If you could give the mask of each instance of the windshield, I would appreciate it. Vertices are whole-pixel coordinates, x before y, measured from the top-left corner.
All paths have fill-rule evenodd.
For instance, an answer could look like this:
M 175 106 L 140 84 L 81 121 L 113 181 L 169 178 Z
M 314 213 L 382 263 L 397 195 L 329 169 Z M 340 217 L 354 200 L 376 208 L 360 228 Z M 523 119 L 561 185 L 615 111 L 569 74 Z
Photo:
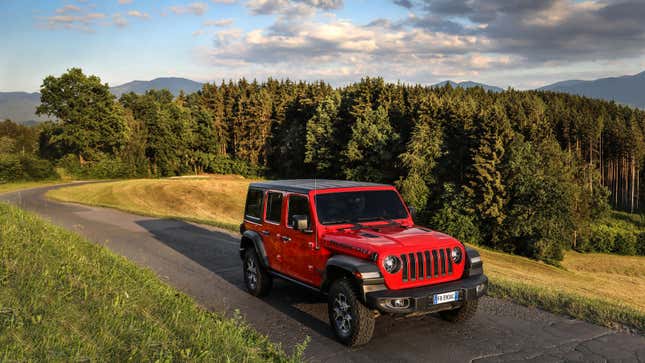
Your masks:
M 398 195 L 395 191 L 389 190 L 381 190 L 377 191 L 363 191 L 321 194 L 316 196 L 315 200 L 318 217 L 321 224 L 325 225 L 396 219 L 407 218 L 407 212 Z

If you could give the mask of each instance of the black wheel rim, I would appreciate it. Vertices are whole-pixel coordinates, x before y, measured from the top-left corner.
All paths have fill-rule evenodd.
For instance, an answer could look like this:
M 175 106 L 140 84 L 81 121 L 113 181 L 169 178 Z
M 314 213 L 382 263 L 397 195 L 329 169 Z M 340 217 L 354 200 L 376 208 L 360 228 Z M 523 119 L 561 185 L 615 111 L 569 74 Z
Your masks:
M 257 266 L 253 257 L 248 257 L 250 258 L 247 258 L 245 271 L 247 284 L 248 286 L 251 290 L 255 290 L 257 286 L 258 275 L 257 270 Z
M 351 331 L 351 326 L 353 318 L 351 312 L 351 307 L 346 296 L 341 292 L 336 294 L 333 300 L 333 305 L 332 307 L 334 324 L 337 330 L 342 336 L 346 336 L 350 335 Z

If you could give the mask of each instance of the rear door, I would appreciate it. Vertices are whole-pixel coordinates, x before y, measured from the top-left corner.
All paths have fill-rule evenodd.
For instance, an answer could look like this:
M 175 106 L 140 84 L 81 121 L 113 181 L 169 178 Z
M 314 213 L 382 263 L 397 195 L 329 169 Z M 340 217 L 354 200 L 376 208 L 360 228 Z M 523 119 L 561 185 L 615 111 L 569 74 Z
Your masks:
M 284 264 L 282 232 L 283 228 L 283 205 L 285 201 L 284 194 L 279 191 L 268 191 L 266 197 L 264 218 L 264 222 L 260 232 L 263 239 L 269 260 L 270 267 L 277 271 L 286 272 Z
M 316 254 L 315 243 L 315 235 L 312 229 L 312 220 L 308 196 L 300 194 L 289 194 L 287 198 L 286 209 L 286 227 L 282 235 L 284 260 L 289 275 L 297 278 L 297 279 L 315 286 L 320 284 L 321 277 L 315 266 L 315 258 Z M 294 228 L 293 215 L 304 215 L 308 217 L 308 231 L 304 232 L 299 231 Z

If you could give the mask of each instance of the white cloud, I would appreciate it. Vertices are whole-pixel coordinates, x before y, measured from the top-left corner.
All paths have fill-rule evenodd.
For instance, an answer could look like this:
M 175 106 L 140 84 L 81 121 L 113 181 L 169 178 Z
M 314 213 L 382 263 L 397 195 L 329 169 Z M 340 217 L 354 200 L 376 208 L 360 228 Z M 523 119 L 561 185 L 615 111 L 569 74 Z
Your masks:
M 236 0 L 210 0 L 214 3 L 219 4 L 234 4 L 238 1 Z
M 147 13 L 141 12 L 137 10 L 130 10 L 132 11 L 128 11 L 127 15 L 133 17 L 148 19 L 149 17 L 149 15 Z
M 118 3 L 122 5 L 127 4 L 129 4 L 133 2 L 133 0 L 118 0 Z
M 397 27 L 385 22 L 377 22 L 368 26 L 359 26 L 350 21 L 329 16 L 327 22 L 308 18 L 303 21 L 291 21 L 280 17 L 271 27 L 244 32 L 238 30 L 222 31 L 215 34 L 212 48 L 200 48 L 197 52 L 199 59 L 220 74 L 230 77 L 237 75 L 249 77 L 284 77 L 313 80 L 324 79 L 336 84 L 347 82 L 366 76 L 381 76 L 393 81 L 397 80 L 419 82 L 436 81 L 437 77 L 468 77 L 495 67 L 514 64 L 515 58 L 485 51 L 490 48 L 490 41 L 484 37 L 469 35 L 458 35 Z
M 70 4 L 66 5 L 61 8 L 56 9 L 55 12 L 59 14 L 62 14 L 70 12 L 78 12 L 81 10 L 80 7 L 73 5 Z
M 201 2 L 197 2 L 182 6 L 172 6 L 168 9 L 175 14 L 181 15 L 182 14 L 191 14 L 199 16 L 203 15 L 208 9 L 208 4 Z
M 229 18 L 225 18 L 227 19 L 212 20 L 208 20 L 203 22 L 203 26 L 206 27 L 222 27 L 229 26 L 233 24 L 234 20 Z

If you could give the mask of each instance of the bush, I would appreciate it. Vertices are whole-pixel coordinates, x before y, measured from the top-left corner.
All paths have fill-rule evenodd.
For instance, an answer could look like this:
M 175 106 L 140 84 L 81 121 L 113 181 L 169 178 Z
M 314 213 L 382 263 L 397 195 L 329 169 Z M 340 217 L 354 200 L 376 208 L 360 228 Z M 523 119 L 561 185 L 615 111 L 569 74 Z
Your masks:
M 636 253 L 641 256 L 645 256 L 645 232 L 640 232 L 637 236 L 637 244 Z
M 253 165 L 241 160 L 219 156 L 221 157 L 213 157 L 208 160 L 207 166 L 204 170 L 210 173 L 221 174 L 234 174 L 241 175 L 245 177 L 254 177 L 262 175 L 263 171 L 261 167 Z
M 0 183 L 5 183 L 23 179 L 23 172 L 22 165 L 18 156 L 14 154 L 0 154 Z
M 621 231 L 616 233 L 613 252 L 623 255 L 635 255 L 637 251 L 637 237 L 634 233 L 626 231 Z
M 623 255 L 634 255 L 639 254 L 643 255 L 645 248 L 645 232 L 638 233 L 620 228 L 604 225 L 596 225 L 592 227 L 590 239 L 581 245 L 579 249 L 584 252 L 616 253 Z
M 4 183 L 17 181 L 38 180 L 58 178 L 57 174 L 52 163 L 48 161 L 29 154 L 20 155 L 16 154 L 0 154 L 0 183 Z
M 64 168 L 70 174 L 78 178 L 105 179 L 125 178 L 138 176 L 137 172 L 135 167 L 123 161 L 117 157 L 111 157 L 107 155 L 99 155 L 97 160 L 89 161 L 81 165 L 77 156 L 72 154 L 69 154 L 59 160 L 57 166 Z
M 26 179 L 33 180 L 37 180 L 57 178 L 59 177 L 55 170 L 54 166 L 49 160 L 41 159 L 33 155 L 28 154 L 20 156 L 20 161 L 23 170 L 23 174 Z
M 609 253 L 614 250 L 615 238 L 616 234 L 614 230 L 610 227 L 602 225 L 592 227 L 592 230 L 590 240 L 590 246 L 592 251 L 604 253 Z

